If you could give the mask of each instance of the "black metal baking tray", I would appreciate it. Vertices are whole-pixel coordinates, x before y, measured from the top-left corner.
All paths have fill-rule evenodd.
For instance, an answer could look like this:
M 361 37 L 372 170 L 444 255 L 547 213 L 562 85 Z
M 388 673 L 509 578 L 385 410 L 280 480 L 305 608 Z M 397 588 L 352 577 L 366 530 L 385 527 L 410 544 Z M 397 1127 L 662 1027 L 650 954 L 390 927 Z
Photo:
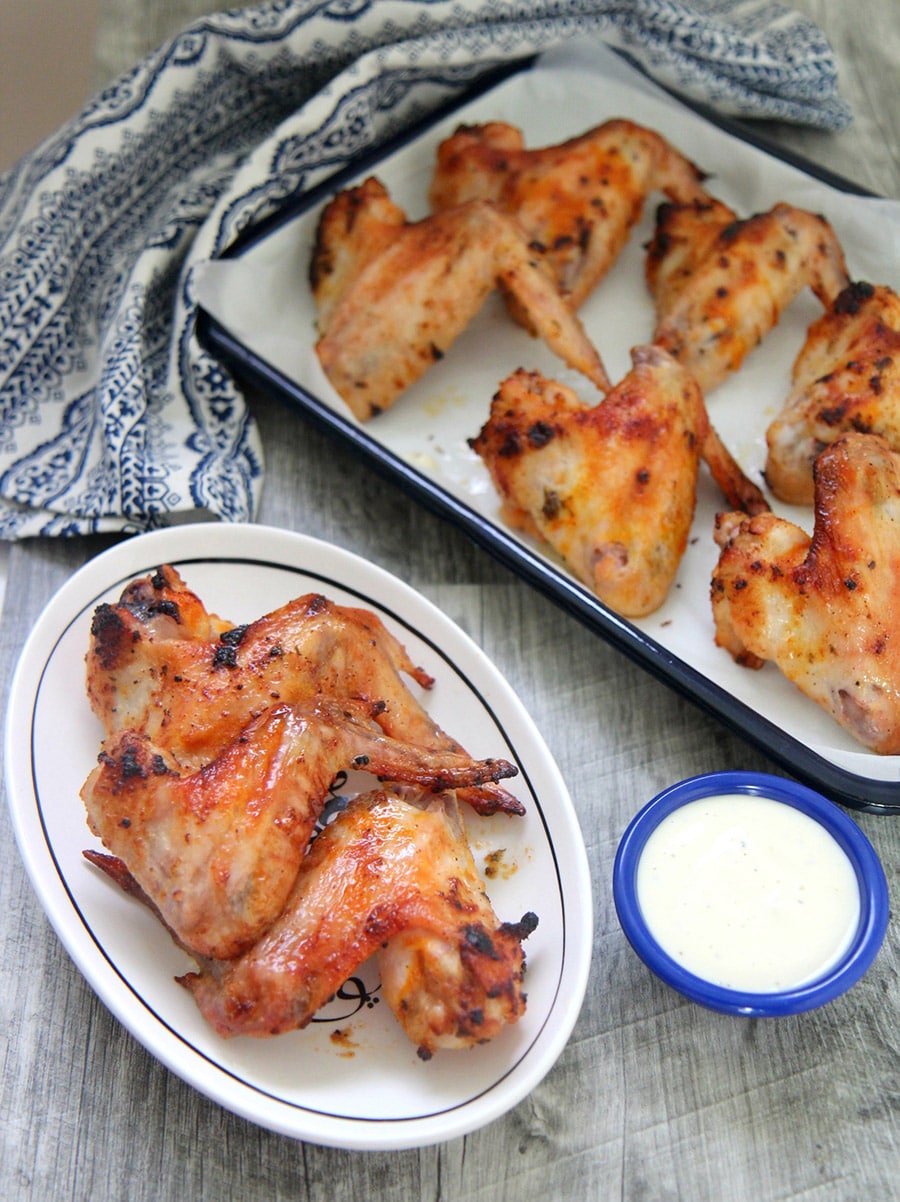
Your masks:
M 885 814 L 900 812 L 900 757 L 878 757 L 860 747 L 771 667 L 750 688 L 748 671 L 726 662 L 726 653 L 712 647 L 711 628 L 684 632 L 698 608 L 687 595 L 707 562 L 685 563 L 671 603 L 649 620 L 629 621 L 610 610 L 540 546 L 503 525 L 480 487 L 456 478 L 477 470 L 466 462 L 465 436 L 477 433 L 490 398 L 505 370 L 472 401 L 472 380 L 453 385 L 490 346 L 492 355 L 507 336 L 502 315 L 488 313 L 452 362 L 455 346 L 426 386 L 418 385 L 386 414 L 361 426 L 331 390 L 314 359 L 315 326 L 306 276 L 313 227 L 324 199 L 354 180 L 378 173 L 410 214 L 423 205 L 435 144 L 462 120 L 510 119 L 524 127 L 527 145 L 546 144 L 622 114 L 657 128 L 713 175 L 710 187 L 740 211 L 753 213 L 784 199 L 827 213 L 841 236 L 854 277 L 884 280 L 898 265 L 884 262 L 884 240 L 871 247 L 866 240 L 867 220 L 855 198 L 870 196 L 853 183 L 767 145 L 758 131 L 670 97 L 602 46 L 588 52 L 582 47 L 575 53 L 519 63 L 483 78 L 464 99 L 309 190 L 286 201 L 276 214 L 248 230 L 200 277 L 198 331 L 201 342 L 240 378 L 280 396 L 310 420 L 351 445 L 366 462 L 435 513 L 455 523 L 478 544 L 637 663 L 762 750 L 788 772 L 851 808 Z M 581 315 L 615 379 L 630 346 L 644 340 L 621 296 L 629 295 L 642 253 L 640 228 L 600 290 L 608 299 L 592 318 L 589 301 Z M 816 308 L 802 300 L 771 336 L 766 359 L 781 357 L 777 368 L 761 361 L 737 374 L 753 395 L 786 369 Z M 529 339 L 511 344 L 509 355 L 530 356 L 524 364 L 560 378 L 560 364 Z M 459 450 L 456 461 L 434 461 L 442 435 Z M 727 443 L 730 397 L 712 415 Z M 698 501 L 698 522 L 715 500 Z M 285 351 L 287 329 L 293 330 L 297 346 Z M 419 421 L 422 435 L 419 451 L 411 442 Z M 587 79 L 587 100 L 572 100 Z M 283 315 L 295 300 L 301 311 Z

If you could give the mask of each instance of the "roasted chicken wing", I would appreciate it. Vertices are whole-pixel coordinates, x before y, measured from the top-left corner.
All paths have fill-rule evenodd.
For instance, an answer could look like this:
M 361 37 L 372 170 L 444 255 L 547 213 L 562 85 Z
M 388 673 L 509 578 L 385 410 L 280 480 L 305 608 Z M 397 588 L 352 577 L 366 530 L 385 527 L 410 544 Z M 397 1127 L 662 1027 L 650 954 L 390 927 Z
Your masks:
M 317 356 L 332 385 L 361 422 L 386 409 L 437 360 L 441 359 L 497 287 L 510 296 L 530 331 L 541 338 L 567 364 L 603 388 L 608 382 L 600 357 L 568 304 L 561 298 L 516 221 L 488 202 L 478 200 L 418 221 L 408 221 L 376 179 L 370 178 L 362 186 L 341 192 L 326 206 L 320 219 L 310 271 L 311 288 L 318 307 Z
M 881 434 L 895 451 L 900 451 L 900 297 L 890 288 L 857 281 L 842 291 L 827 312 L 811 325 L 803 347 L 794 364 L 792 389 L 781 414 L 769 427 L 766 434 L 768 450 L 765 477 L 774 494 L 783 501 L 796 504 L 813 503 L 813 463 L 822 449 L 848 430 Z
M 900 754 L 900 642 L 897 619 L 900 609 L 900 458 L 879 435 L 848 433 L 824 449 L 814 463 L 815 523 L 812 538 L 796 525 L 773 515 L 722 515 L 716 537 L 723 549 L 712 578 L 711 595 L 717 643 L 728 650 L 737 662 L 755 668 L 772 659 L 783 673 L 867 748 L 882 754 Z
M 429 198 L 435 211 L 443 211 L 476 199 L 492 201 L 520 222 L 534 251 L 546 262 L 561 293 L 577 308 L 608 272 L 640 217 L 647 195 L 658 190 L 674 201 L 689 201 L 703 194 L 702 173 L 655 132 L 625 119 L 615 119 L 555 146 L 526 150 L 521 130 L 500 122 L 462 127 L 440 144 Z
M 220 1035 L 270 1036 L 302 1027 L 356 969 L 374 953 L 379 956 L 385 998 L 424 1058 L 439 1048 L 468 1047 L 491 1038 L 524 1013 L 522 940 L 538 922 L 530 913 L 514 925 L 499 923 L 485 894 L 452 797 L 415 800 L 400 790 L 380 790 L 355 798 L 314 841 L 280 918 L 249 952 L 229 962 L 213 961 L 180 979 Z
M 462 752 L 462 747 L 436 724 L 403 681 L 401 673 L 428 689 L 433 679 L 411 662 L 404 648 L 372 611 L 337 605 L 319 594 L 307 594 L 247 625 L 232 626 L 218 618 L 204 617 L 202 604 L 171 566 L 165 566 L 127 587 L 117 605 L 100 605 L 94 614 L 87 660 L 87 690 L 93 708 L 109 735 L 125 730 L 139 731 L 185 770 L 202 767 L 238 737 L 249 722 L 277 703 L 304 704 L 320 695 L 365 704 L 386 735 L 436 751 Z M 461 797 L 483 812 L 521 812 L 522 806 L 504 787 L 488 783 L 482 788 L 461 791 Z
M 742 220 L 719 202 L 701 202 L 682 205 L 664 204 L 658 209 L 656 230 L 647 252 L 647 280 L 656 302 L 656 328 L 652 339 L 692 371 L 705 394 L 742 364 L 745 357 L 775 325 L 784 309 L 808 285 L 826 307 L 849 282 L 841 245 L 825 218 L 781 203 L 771 210 Z
M 627 616 L 647 615 L 659 606 L 666 596 L 684 552 L 694 512 L 699 459 L 707 424 L 702 396 L 691 375 L 664 352 L 653 347 L 633 350 L 633 370 L 597 406 L 587 406 L 570 388 L 521 369 L 503 382 L 492 403 L 490 417 L 471 445 L 486 465 L 502 498 L 504 519 L 546 540 L 563 557 L 570 569 L 612 608 Z
M 515 769 L 504 761 L 474 761 L 464 754 L 431 751 L 388 738 L 361 708 L 320 697 L 305 706 L 276 705 L 254 720 L 222 752 L 198 770 L 183 772 L 174 760 L 145 736 L 126 730 L 107 742 L 82 791 L 90 828 L 125 865 L 183 947 L 203 956 L 230 958 L 247 949 L 281 913 L 332 782 L 340 771 L 356 770 L 437 791 L 515 775 Z

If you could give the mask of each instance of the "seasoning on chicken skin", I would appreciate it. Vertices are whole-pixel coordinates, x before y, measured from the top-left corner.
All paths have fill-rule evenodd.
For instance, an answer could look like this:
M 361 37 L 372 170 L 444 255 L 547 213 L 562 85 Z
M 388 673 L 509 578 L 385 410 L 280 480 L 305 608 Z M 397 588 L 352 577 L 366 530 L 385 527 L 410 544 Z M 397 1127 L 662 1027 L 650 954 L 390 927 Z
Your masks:
M 723 230 L 738 222 L 737 214 L 717 198 L 709 195 L 685 203 L 664 203 L 657 207 L 653 238 L 646 246 L 645 277 L 658 317 L 672 309 L 681 291 L 688 285 L 702 263 L 706 260 Z
M 794 364 L 792 390 L 779 417 L 769 425 L 766 435 L 768 450 L 765 477 L 775 496 L 790 504 L 813 504 L 813 463 L 823 448 L 849 430 L 881 434 L 895 451 L 900 451 L 900 298 L 891 288 L 857 281 L 839 293 L 832 306 L 810 326 L 805 343 Z
M 379 955 L 384 996 L 424 1059 L 440 1048 L 462 1048 L 484 1042 L 525 1013 L 523 940 L 538 923 L 530 913 L 517 924 L 500 923 L 487 899 L 451 795 L 421 800 L 402 790 L 379 790 L 356 798 L 315 839 L 280 918 L 250 951 L 230 962 L 210 962 L 179 979 L 191 991 L 202 1013 L 221 1036 L 245 1035 L 267 1037 L 303 1027 L 349 976 L 373 954 Z
M 267 710 L 214 758 L 197 770 L 185 772 L 145 735 L 127 729 L 104 744 L 99 764 L 81 789 L 90 827 L 110 852 L 121 859 L 182 946 L 205 957 L 229 958 L 247 949 L 278 916 L 291 889 L 330 786 L 341 771 L 357 770 L 436 791 L 514 776 L 517 769 L 503 760 L 474 761 L 465 755 L 446 751 L 434 752 L 388 738 L 360 706 L 319 697 L 304 707 L 280 704 Z
M 516 221 L 486 201 L 473 201 L 452 210 L 411 221 L 391 202 L 381 182 L 371 178 L 358 187 L 340 192 L 325 208 L 320 219 L 310 271 L 311 288 L 318 307 L 317 357 L 331 384 L 361 422 L 387 409 L 446 352 L 483 306 L 489 294 L 499 287 L 512 301 L 530 332 L 541 337 L 555 354 L 602 389 L 609 384 L 602 362 L 570 306 L 561 298 Z
M 900 754 L 900 640 L 896 621 L 900 610 L 900 458 L 880 436 L 853 432 L 843 436 L 822 451 L 814 466 L 815 522 L 811 539 L 800 527 L 774 515 L 725 514 L 718 519 L 716 536 L 722 550 L 712 578 L 711 595 L 717 642 L 739 663 L 756 669 L 769 660 L 868 749 L 881 754 Z
M 471 445 L 486 464 L 503 502 L 503 516 L 511 523 L 543 538 L 562 556 L 574 574 L 616 611 L 627 616 L 643 616 L 658 608 L 667 595 L 686 546 L 695 507 L 698 468 L 707 422 L 702 396 L 692 376 L 664 352 L 652 347 L 633 350 L 633 369 L 597 406 L 587 406 L 570 388 L 521 369 L 503 382 L 493 400 L 489 419 Z
M 850 283 L 842 249 L 832 228 L 824 217 L 784 204 L 741 221 L 720 202 L 712 204 L 660 205 L 656 230 L 647 252 L 647 280 L 656 300 L 656 327 L 652 339 L 692 371 L 705 395 L 740 365 L 748 354 L 774 326 L 785 308 L 808 285 L 825 307 Z
M 460 745 L 437 725 L 400 677 L 407 674 L 422 688 L 431 688 L 433 678 L 412 663 L 405 649 L 372 611 L 336 604 L 319 594 L 307 594 L 244 626 L 230 626 L 221 619 L 203 619 L 201 602 L 170 565 L 126 587 L 118 604 L 99 606 L 95 612 L 87 658 L 87 686 L 92 707 L 109 735 L 127 729 L 139 731 L 186 769 L 202 767 L 239 736 L 249 722 L 277 703 L 301 704 L 321 695 L 365 704 L 386 735 L 435 751 L 464 752 Z M 501 785 L 488 783 L 481 787 L 461 790 L 460 796 L 480 812 L 522 813 L 521 803 Z
M 440 144 L 429 197 L 433 208 L 441 212 L 475 199 L 491 201 L 516 218 L 527 235 L 530 244 L 549 269 L 562 295 L 577 309 L 611 268 L 641 215 L 646 197 L 655 190 L 678 202 L 706 195 L 702 187 L 703 173 L 655 132 L 626 119 L 614 119 L 554 146 L 526 150 L 521 130 L 501 122 L 462 126 Z

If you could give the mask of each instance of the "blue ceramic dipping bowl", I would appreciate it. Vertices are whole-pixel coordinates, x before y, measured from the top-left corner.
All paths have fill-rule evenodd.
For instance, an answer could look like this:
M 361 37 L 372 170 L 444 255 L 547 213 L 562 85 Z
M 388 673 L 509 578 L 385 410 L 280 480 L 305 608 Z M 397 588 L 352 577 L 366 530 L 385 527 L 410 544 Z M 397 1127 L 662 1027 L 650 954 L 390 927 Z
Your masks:
M 889 913 L 888 889 L 883 868 L 869 840 L 839 806 L 805 786 L 774 775 L 742 772 L 725 772 L 697 776 L 675 784 L 652 799 L 631 822 L 618 846 L 613 875 L 613 888 L 616 911 L 625 934 L 634 951 L 657 976 L 688 999 L 716 1011 L 750 1017 L 784 1016 L 809 1010 L 831 1001 L 859 980 L 872 963 L 884 939 Z M 755 993 L 722 987 L 688 971 L 661 946 L 648 927 L 638 902 L 637 873 L 646 842 L 662 821 L 683 805 L 706 798 L 737 793 L 765 798 L 793 807 L 817 822 L 831 835 L 849 859 L 858 884 L 860 905 L 857 927 L 843 955 L 816 979 L 785 991 Z

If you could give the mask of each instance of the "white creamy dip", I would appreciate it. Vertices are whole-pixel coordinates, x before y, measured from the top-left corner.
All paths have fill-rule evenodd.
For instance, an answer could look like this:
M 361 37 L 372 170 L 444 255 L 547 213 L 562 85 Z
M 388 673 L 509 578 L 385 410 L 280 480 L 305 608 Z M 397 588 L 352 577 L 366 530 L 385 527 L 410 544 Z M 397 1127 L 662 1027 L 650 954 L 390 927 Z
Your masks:
M 641 854 L 636 876 L 637 901 L 647 926 L 661 947 L 690 973 L 722 987 L 755 993 L 769 993 L 797 987 L 816 979 L 836 963 L 852 941 L 860 916 L 860 894 L 853 866 L 840 845 L 824 827 L 798 809 L 769 798 L 734 793 L 699 799 L 671 812 L 650 835 Z

